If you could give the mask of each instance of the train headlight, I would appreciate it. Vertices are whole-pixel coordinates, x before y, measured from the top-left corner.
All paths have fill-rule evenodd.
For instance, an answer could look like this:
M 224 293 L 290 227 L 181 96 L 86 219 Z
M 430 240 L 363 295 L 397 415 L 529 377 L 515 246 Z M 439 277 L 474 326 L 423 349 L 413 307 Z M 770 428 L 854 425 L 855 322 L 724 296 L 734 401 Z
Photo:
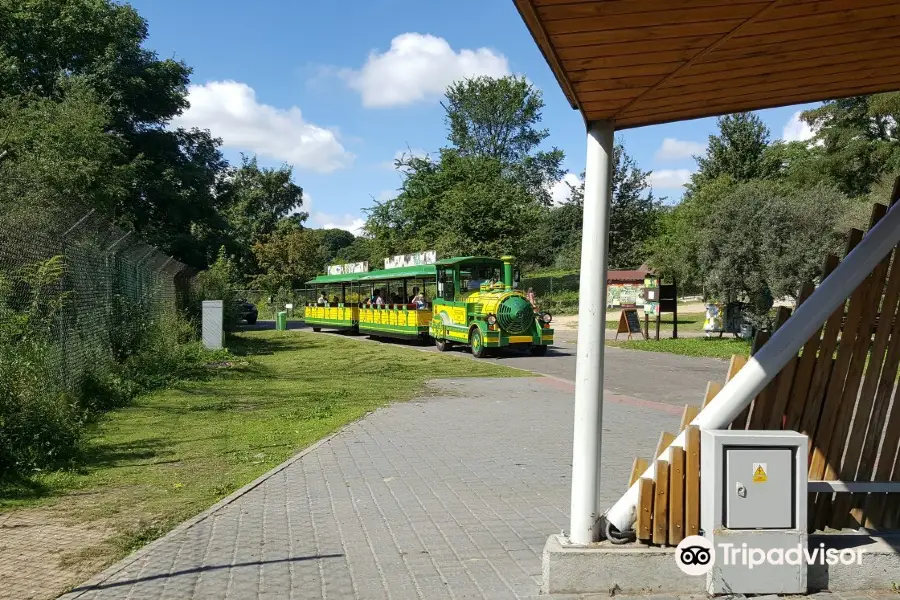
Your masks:
M 541 320 L 545 323 L 550 323 L 552 320 L 552 315 L 549 313 L 543 313 L 541 316 Z
M 491 314 L 487 316 L 487 322 L 491 325 L 495 325 L 497 321 L 497 319 L 495 315 Z

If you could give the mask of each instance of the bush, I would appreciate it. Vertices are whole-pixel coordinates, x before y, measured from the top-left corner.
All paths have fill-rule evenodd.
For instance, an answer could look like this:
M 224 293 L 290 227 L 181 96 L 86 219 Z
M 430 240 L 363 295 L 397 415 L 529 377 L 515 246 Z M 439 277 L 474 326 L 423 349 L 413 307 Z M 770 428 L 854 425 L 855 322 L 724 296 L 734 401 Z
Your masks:
M 226 331 L 232 331 L 236 329 L 240 319 L 239 310 L 237 303 L 239 275 L 238 270 L 232 258 L 228 257 L 223 246 L 219 252 L 218 258 L 208 269 L 197 276 L 192 296 L 189 300 L 187 308 L 188 315 L 197 322 L 199 322 L 202 310 L 202 300 L 223 300 L 223 326 Z
M 172 307 L 146 300 L 147 294 L 133 298 L 126 295 L 116 295 L 110 307 L 112 319 L 91 321 L 88 327 L 77 322 L 84 314 L 73 308 L 69 293 L 65 290 L 66 266 L 62 257 L 54 257 L 12 272 L 0 273 L 0 478 L 27 475 L 31 470 L 67 466 L 79 457 L 85 425 L 104 411 L 124 405 L 138 394 L 205 372 L 204 364 L 210 357 L 197 340 L 197 325 Z M 103 310 L 103 306 L 90 306 L 90 316 Z

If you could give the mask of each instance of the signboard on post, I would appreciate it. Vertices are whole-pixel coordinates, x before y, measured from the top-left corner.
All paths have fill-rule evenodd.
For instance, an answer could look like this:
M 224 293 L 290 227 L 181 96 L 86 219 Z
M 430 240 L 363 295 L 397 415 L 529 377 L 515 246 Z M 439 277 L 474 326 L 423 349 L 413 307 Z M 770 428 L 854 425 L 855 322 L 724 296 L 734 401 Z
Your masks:
M 643 329 L 642 329 L 636 308 L 626 308 L 621 311 L 618 327 L 616 334 L 616 340 L 620 333 L 628 333 L 628 340 L 632 339 L 632 335 L 635 334 L 640 335 L 643 339 Z
M 437 260 L 437 256 L 435 251 L 431 250 L 429 251 L 424 251 L 411 254 L 399 255 L 385 259 L 385 269 L 399 268 L 402 267 L 426 265 L 434 264 Z
M 356 263 L 351 263 L 339 265 L 331 265 L 327 267 L 327 275 L 341 275 L 353 273 L 363 273 L 369 271 L 368 262 L 358 262 Z

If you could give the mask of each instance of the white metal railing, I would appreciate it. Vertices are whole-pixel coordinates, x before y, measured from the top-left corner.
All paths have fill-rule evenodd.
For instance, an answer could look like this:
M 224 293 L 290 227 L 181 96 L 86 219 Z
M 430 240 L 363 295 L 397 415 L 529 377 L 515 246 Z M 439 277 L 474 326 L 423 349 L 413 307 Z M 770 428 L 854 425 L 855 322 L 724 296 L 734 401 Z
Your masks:
M 725 428 L 735 419 L 798 352 L 808 339 L 817 332 L 828 318 L 864 280 L 875 267 L 900 241 L 900 210 L 895 203 L 877 224 L 873 226 L 861 241 L 781 327 L 775 331 L 770 339 L 724 387 L 690 424 L 703 430 Z M 635 521 L 639 482 L 636 482 L 604 515 L 607 522 L 621 532 L 631 529 Z M 640 477 L 652 479 L 655 475 L 655 461 L 651 461 L 649 467 Z M 684 447 L 686 433 L 682 432 L 669 447 Z M 669 452 L 667 447 L 657 459 L 667 461 Z
M 870 481 L 854 482 L 812 480 L 807 483 L 809 493 L 900 493 L 900 482 L 874 482 Z

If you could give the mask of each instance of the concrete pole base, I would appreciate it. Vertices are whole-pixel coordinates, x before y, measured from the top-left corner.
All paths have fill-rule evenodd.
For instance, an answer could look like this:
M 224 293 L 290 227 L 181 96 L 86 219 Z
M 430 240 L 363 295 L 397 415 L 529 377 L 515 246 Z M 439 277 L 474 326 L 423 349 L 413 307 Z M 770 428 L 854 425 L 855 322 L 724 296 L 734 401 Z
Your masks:
M 594 593 L 630 595 L 664 594 L 669 595 L 706 594 L 707 576 L 689 577 L 679 569 L 674 559 L 675 547 L 660 548 L 638 544 L 616 545 L 604 542 L 583 546 L 570 545 L 561 535 L 552 535 L 545 544 L 542 563 L 542 594 L 579 594 Z M 851 532 L 847 533 L 819 534 L 809 536 L 809 548 L 816 548 L 823 542 L 826 548 L 863 548 L 862 564 L 810 565 L 808 571 L 809 592 L 821 591 L 840 592 L 881 592 L 892 591 L 894 585 L 900 586 L 900 534 L 883 535 Z

